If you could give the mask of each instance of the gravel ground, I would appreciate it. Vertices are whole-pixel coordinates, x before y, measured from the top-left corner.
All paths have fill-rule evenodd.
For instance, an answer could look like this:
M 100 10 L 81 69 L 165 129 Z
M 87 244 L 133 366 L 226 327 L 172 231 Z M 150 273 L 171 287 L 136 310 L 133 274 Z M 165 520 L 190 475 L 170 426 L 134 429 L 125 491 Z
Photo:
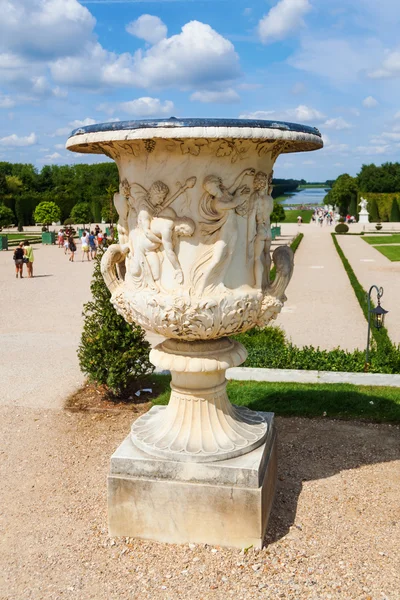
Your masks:
M 243 552 L 218 547 L 169 545 L 130 539 L 109 540 L 106 527 L 106 480 L 109 456 L 128 431 L 133 416 L 131 412 L 71 413 L 59 410 L 39 410 L 2 406 L 0 412 L 2 425 L 0 473 L 1 481 L 0 600 L 111 600 L 148 598 L 169 600 L 282 598 L 295 599 L 398 600 L 400 596 L 400 432 L 397 426 L 339 422 L 326 420 L 278 419 L 279 443 L 279 475 L 278 490 L 264 550 Z

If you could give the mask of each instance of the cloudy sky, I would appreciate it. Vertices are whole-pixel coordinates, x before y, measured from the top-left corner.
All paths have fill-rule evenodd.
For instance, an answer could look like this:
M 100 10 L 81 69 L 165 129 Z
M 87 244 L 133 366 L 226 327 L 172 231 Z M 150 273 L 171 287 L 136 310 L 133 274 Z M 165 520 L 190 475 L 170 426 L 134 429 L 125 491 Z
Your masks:
M 345 171 L 355 175 L 363 163 L 398 161 L 400 145 L 400 45 L 399 38 L 400 0 L 73 0 L 0 0 L 0 160 L 31 162 L 39 169 L 44 165 L 96 161 L 100 158 L 75 155 L 63 149 L 71 129 L 84 124 L 107 121 L 170 116 L 193 117 L 230 117 L 280 119 L 317 126 L 323 134 L 326 148 L 314 153 L 281 156 L 276 166 L 276 176 L 322 180 L 335 177 Z

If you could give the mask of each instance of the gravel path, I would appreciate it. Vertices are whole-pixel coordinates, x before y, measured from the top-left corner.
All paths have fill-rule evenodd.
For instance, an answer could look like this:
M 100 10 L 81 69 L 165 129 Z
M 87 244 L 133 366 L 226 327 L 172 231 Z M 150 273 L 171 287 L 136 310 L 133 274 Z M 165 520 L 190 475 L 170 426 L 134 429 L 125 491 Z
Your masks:
M 284 226 L 282 232 L 295 231 L 304 232 L 304 237 L 295 255 L 295 266 L 293 276 L 286 291 L 288 300 L 275 323 L 282 327 L 294 344 L 300 346 L 313 345 L 329 350 L 339 346 L 350 351 L 365 347 L 367 331 L 366 322 L 335 248 L 331 237 L 332 227 L 321 227 L 310 224 L 299 227 L 295 224 Z M 348 331 L 348 314 L 351 314 L 351 336 Z
M 2 534 L 0 540 L 0 600 L 115 600 L 144 598 L 174 600 L 281 598 L 292 599 L 398 600 L 400 587 L 400 448 L 398 427 L 338 422 L 326 420 L 278 419 L 279 441 L 279 482 L 266 548 L 258 553 L 250 549 L 247 554 L 217 547 L 168 545 L 128 539 L 109 540 L 106 529 L 106 479 L 109 457 L 129 429 L 133 413 L 76 413 L 2 407 L 0 413 L 2 425 L 0 475 L 0 522 Z
M 389 335 L 394 343 L 400 344 L 400 312 L 399 308 L 400 288 L 400 262 L 392 262 L 375 249 L 372 245 L 364 242 L 362 238 L 355 236 L 338 236 L 337 239 L 342 248 L 345 255 L 353 269 L 359 281 L 367 292 L 372 285 L 382 286 L 384 289 L 384 295 L 382 299 L 382 305 L 389 313 L 386 318 L 385 322 Z M 376 294 L 374 291 L 372 295 L 373 300 L 376 305 Z
M 67 395 L 82 384 L 84 379 L 80 372 L 76 352 L 82 330 L 82 306 L 90 297 L 90 281 L 93 263 L 80 262 L 80 245 L 77 243 L 76 263 L 70 263 L 63 250 L 53 246 L 34 245 L 34 277 L 28 280 L 24 266 L 24 279 L 16 279 L 13 260 L 13 250 L 0 252 L 0 287 L 2 291 L 0 319 L 0 356 L 2 388 L 0 403 L 43 408 L 61 408 Z

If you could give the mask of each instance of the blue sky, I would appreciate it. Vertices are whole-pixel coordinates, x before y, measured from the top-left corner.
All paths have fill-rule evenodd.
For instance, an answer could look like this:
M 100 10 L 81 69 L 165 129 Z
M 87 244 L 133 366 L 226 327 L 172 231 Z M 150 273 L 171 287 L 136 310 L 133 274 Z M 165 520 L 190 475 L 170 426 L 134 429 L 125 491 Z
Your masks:
M 114 120 L 177 116 L 185 117 L 230 117 L 280 119 L 319 127 L 326 147 L 318 152 L 280 156 L 276 165 L 275 176 L 322 180 L 334 178 L 344 171 L 355 175 L 363 163 L 399 161 L 400 137 L 400 44 L 398 39 L 400 1 L 393 0 L 149 0 L 0 0 L 0 160 L 31 162 L 39 169 L 45 164 L 69 164 L 102 160 L 97 157 L 80 156 L 66 151 L 63 146 L 71 130 L 79 125 Z

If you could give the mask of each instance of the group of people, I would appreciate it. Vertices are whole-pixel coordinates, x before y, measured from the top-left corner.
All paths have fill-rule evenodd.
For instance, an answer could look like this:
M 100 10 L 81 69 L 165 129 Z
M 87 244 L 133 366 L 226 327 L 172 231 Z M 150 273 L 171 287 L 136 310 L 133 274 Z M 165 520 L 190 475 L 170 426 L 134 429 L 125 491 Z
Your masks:
M 29 239 L 19 243 L 14 252 L 13 258 L 15 265 L 16 278 L 23 278 L 23 267 L 25 263 L 26 265 L 29 278 L 33 277 L 33 269 L 34 255 L 32 246 L 30 244 Z
M 324 224 L 330 226 L 334 225 L 336 218 L 336 213 L 332 210 L 328 210 L 324 208 L 319 208 L 314 210 L 314 212 L 311 218 L 312 223 L 320 225 L 322 227 Z
M 100 227 L 96 225 L 95 229 L 91 231 L 88 229 L 84 229 L 81 237 L 82 257 L 82 262 L 85 258 L 89 261 L 95 258 L 98 247 L 103 247 L 107 239 L 107 233 L 102 231 Z M 58 248 L 64 248 L 64 253 L 69 255 L 69 261 L 74 262 L 75 254 L 77 250 L 76 244 L 74 238 L 74 231 L 70 228 L 60 229 L 58 233 Z

